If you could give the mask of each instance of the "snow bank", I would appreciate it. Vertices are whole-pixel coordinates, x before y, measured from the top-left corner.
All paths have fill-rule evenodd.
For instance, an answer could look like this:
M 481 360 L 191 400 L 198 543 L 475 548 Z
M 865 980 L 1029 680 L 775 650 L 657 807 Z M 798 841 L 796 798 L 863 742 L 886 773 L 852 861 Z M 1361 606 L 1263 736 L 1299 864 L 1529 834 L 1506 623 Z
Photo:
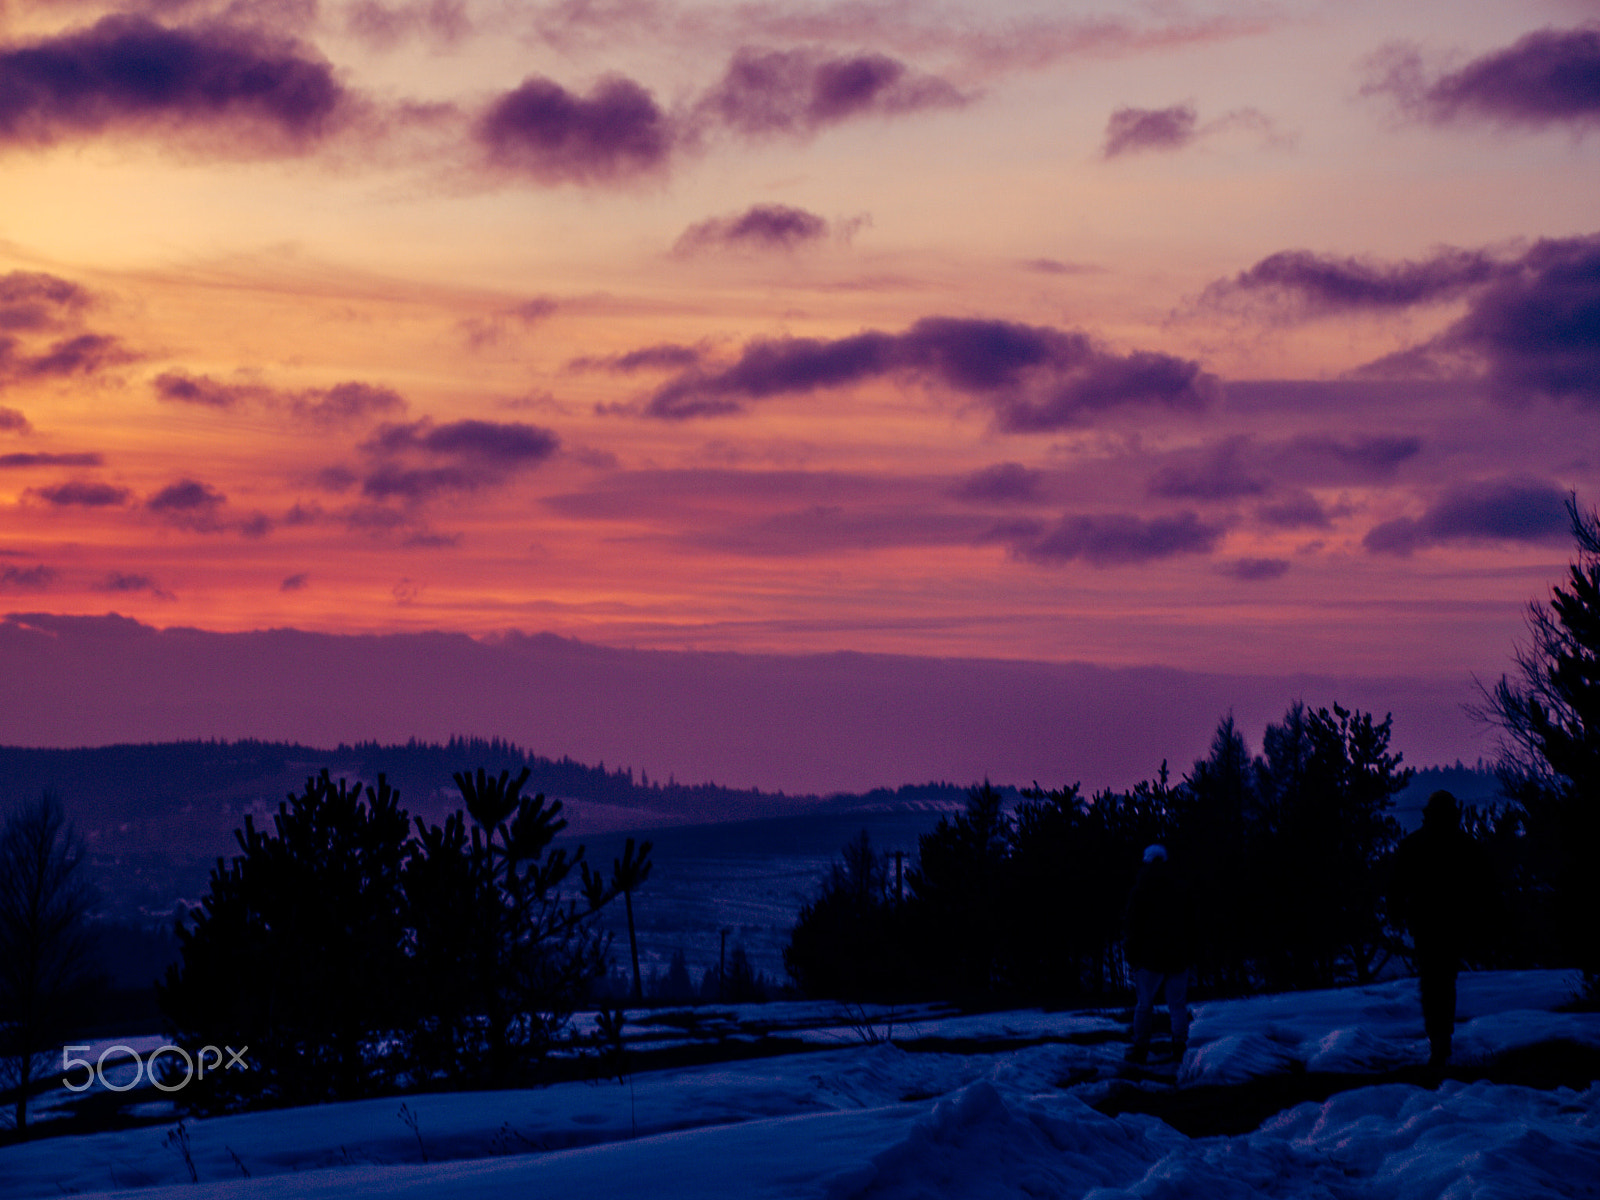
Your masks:
M 1402 1085 L 1349 1090 L 1322 1104 L 1304 1104 L 1265 1123 L 1259 1131 L 1239 1138 L 1187 1139 L 1148 1117 L 1107 1118 L 1068 1097 L 1006 1100 L 991 1084 L 977 1084 L 940 1103 L 904 1140 L 828 1182 L 828 1200 L 924 1200 L 931 1197 L 1082 1197 L 1086 1200 L 1126 1200 L 1200 1196 L 1213 1200 L 1320 1197 L 1326 1200 L 1521 1200 L 1525 1197 L 1594 1197 L 1600 1190 L 1600 1090 L 1540 1092 L 1529 1089 L 1451 1083 L 1434 1092 Z
M 368 1196 L 501 1200 L 508 1194 L 612 1195 L 645 1188 L 661 1200 L 724 1196 L 904 1200 L 914 1197 L 1238 1197 L 1314 1197 L 1320 1200 L 1494 1200 L 1531 1195 L 1600 1197 L 1600 1086 L 1580 1092 L 1449 1082 L 1435 1091 L 1397 1084 L 1361 1087 L 1280 1113 L 1248 1135 L 1189 1139 L 1150 1115 L 1103 1116 L 1088 1105 L 1116 1086 L 1125 1043 L 1100 1036 L 1110 1023 L 1104 1014 L 1023 1013 L 918 1020 L 918 1033 L 948 1039 L 944 1048 L 863 1045 L 634 1075 L 628 1083 L 572 1083 L 525 1091 L 420 1095 L 403 1098 L 416 1129 L 399 1117 L 400 1097 L 190 1121 L 184 1127 L 198 1188 L 167 1124 L 90 1136 L 51 1138 L 0 1148 L 0 1199 L 98 1193 L 162 1200 L 233 1196 L 255 1200 L 365 1200 Z M 1298 1069 L 1358 1074 L 1421 1060 L 1426 1053 L 1414 982 L 1199 1005 L 1183 1080 L 1222 1087 Z M 1573 976 L 1562 971 L 1463 976 L 1457 1044 L 1464 1060 L 1558 1039 L 1600 1046 L 1600 1015 L 1548 1011 L 1570 996 Z M 949 1053 L 957 1038 L 974 1038 L 985 1052 Z

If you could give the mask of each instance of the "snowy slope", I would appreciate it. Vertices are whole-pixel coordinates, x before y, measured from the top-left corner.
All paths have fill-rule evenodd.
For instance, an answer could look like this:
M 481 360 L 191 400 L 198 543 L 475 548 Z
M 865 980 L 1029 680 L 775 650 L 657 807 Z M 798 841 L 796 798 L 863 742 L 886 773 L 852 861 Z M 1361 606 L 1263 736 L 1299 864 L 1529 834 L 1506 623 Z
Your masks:
M 1580 1092 L 1450 1080 L 1435 1089 L 1396 1083 L 1359 1087 L 1289 1108 L 1240 1136 L 1190 1138 L 1149 1115 L 1108 1116 L 1093 1108 L 1115 1088 L 1123 1045 L 1107 1015 L 1018 1012 L 969 1017 L 912 1014 L 895 1027 L 896 1044 L 847 1044 L 848 1025 L 813 1030 L 814 1051 L 634 1076 L 629 1083 L 576 1083 L 529 1091 L 405 1097 L 415 1128 L 402 1119 L 398 1098 L 185 1122 L 198 1189 L 166 1123 L 113 1134 L 45 1139 L 0 1150 L 0 1198 L 100 1192 L 160 1197 L 503 1197 L 510 1194 L 609 1196 L 640 1189 L 661 1197 L 979 1197 L 1274 1196 L 1354 1198 L 1600 1196 L 1600 1085 Z M 1199 1005 L 1182 1079 L 1191 1088 L 1236 1084 L 1294 1070 L 1380 1071 L 1426 1058 L 1413 982 L 1399 981 L 1371 987 Z M 1557 971 L 1463 975 L 1457 1062 L 1467 1072 L 1506 1050 L 1557 1039 L 1600 1049 L 1600 1015 L 1551 1012 L 1572 993 L 1574 977 Z M 982 1053 L 928 1048 L 964 1038 Z M 769 1006 L 738 1015 L 773 1017 Z M 804 1024 L 801 1005 L 787 1019 Z

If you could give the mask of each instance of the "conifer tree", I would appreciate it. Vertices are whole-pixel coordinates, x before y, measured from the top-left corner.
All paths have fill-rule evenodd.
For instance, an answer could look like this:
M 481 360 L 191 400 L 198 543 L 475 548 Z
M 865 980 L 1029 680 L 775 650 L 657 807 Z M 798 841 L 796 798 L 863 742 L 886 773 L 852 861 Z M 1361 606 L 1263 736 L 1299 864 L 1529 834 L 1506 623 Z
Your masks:
M 1529 642 L 1518 652 L 1516 678 L 1503 677 L 1487 694 L 1479 715 L 1499 727 L 1504 735 L 1499 770 L 1504 791 L 1520 809 L 1528 839 L 1532 870 L 1549 888 L 1547 919 L 1563 959 L 1583 968 L 1593 989 L 1600 985 L 1600 877 L 1592 865 L 1596 846 L 1600 844 L 1600 512 L 1583 513 L 1572 498 L 1567 506 L 1577 552 L 1563 585 L 1553 586 L 1549 603 L 1532 603 L 1528 613 Z

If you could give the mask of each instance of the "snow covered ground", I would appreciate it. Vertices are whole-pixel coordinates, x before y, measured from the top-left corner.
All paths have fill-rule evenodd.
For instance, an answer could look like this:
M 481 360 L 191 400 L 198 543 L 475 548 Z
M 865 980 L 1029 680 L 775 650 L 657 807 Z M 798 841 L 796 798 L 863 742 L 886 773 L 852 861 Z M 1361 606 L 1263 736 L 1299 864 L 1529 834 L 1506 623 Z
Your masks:
M 586 1196 L 883 1198 L 948 1197 L 1313 1197 L 1332 1200 L 1600 1197 L 1600 1084 L 1578 1091 L 1448 1079 L 1434 1089 L 1395 1081 L 1355 1087 L 1286 1108 L 1246 1134 L 1191 1138 L 1151 1115 L 1100 1112 L 1133 1086 L 1119 1075 L 1124 1030 L 1114 1014 L 1021 1012 L 958 1017 L 927 1009 L 896 1014 L 892 1043 L 863 1041 L 868 1026 L 830 1006 L 772 1005 L 720 1012 L 691 1033 L 730 1039 L 787 1038 L 788 1053 L 692 1068 L 637 1072 L 628 1082 L 572 1083 L 531 1091 L 413 1096 L 183 1122 L 90 1136 L 48 1138 L 0 1149 L 0 1198 L 136 1192 L 141 1197 L 423 1197 Z M 1426 1059 L 1414 982 L 1401 980 L 1370 987 L 1199 1004 L 1179 1088 L 1163 1094 L 1224 1099 L 1232 1090 L 1308 1072 L 1376 1076 Z M 1503 972 L 1462 976 L 1454 1068 L 1472 1080 L 1508 1053 L 1545 1043 L 1600 1050 L 1600 1015 L 1552 1012 L 1574 994 L 1576 976 L 1560 972 Z M 630 1025 L 635 1052 L 670 1042 L 672 1025 Z M 873 1012 L 869 1029 L 884 1033 L 889 1014 Z

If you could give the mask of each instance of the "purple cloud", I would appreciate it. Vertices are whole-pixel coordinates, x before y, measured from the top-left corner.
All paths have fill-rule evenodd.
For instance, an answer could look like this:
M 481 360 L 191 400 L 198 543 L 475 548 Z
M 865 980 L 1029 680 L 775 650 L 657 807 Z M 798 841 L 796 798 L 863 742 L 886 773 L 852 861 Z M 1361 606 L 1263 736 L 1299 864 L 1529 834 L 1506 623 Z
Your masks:
M 96 467 L 103 465 L 103 456 L 97 453 L 16 453 L 0 455 L 0 468 L 27 468 L 43 466 Z
M 488 464 L 508 465 L 539 462 L 551 456 L 559 446 L 559 438 L 550 430 L 523 423 L 501 423 L 470 419 L 439 425 L 424 419 L 410 424 L 383 426 L 365 446 L 370 451 L 388 453 L 415 450 L 437 455 L 446 455 Z
M 954 86 L 939 77 L 913 72 L 901 61 L 874 53 L 828 58 L 809 50 L 765 51 L 747 48 L 734 55 L 723 78 L 700 101 L 696 109 L 703 120 L 754 137 L 782 134 L 809 134 L 841 121 L 867 115 L 898 115 L 931 108 L 961 106 L 968 101 Z
M 407 3 L 386 5 L 376 0 L 358 0 L 346 9 L 345 26 L 348 32 L 379 50 L 390 50 L 411 37 L 421 37 L 436 45 L 444 47 L 454 46 L 471 31 L 472 25 L 464 0 L 413 0 Z
M 1514 400 L 1533 395 L 1600 405 L 1600 234 L 1577 238 L 1536 242 L 1515 270 L 1476 297 L 1466 316 L 1439 339 L 1445 350 L 1467 349 L 1487 361 L 1490 386 L 1502 398 Z
M 376 500 L 396 498 L 415 503 L 445 492 L 464 492 L 504 481 L 515 469 L 535 466 L 554 455 L 561 445 L 558 436 L 548 429 L 523 423 L 500 423 L 471 419 L 438 425 L 425 418 L 412 423 L 383 425 L 361 448 L 368 454 L 386 460 L 375 465 L 362 479 L 362 493 Z M 441 465 L 411 466 L 401 461 L 405 457 L 455 460 Z
M 498 311 L 487 317 L 470 317 L 458 323 L 470 347 L 478 349 L 497 343 L 505 336 L 508 320 L 515 320 L 527 328 L 551 317 L 560 307 L 560 301 L 548 296 L 538 296 Z
M 719 371 L 689 370 L 656 391 L 644 407 L 648 416 L 675 419 L 740 412 L 747 401 L 845 386 L 899 372 L 969 395 L 992 408 L 998 427 L 1011 432 L 1040 432 L 1079 424 L 1088 414 L 1136 402 L 1202 408 L 1214 395 L 1217 384 L 1193 362 L 1151 352 L 1117 353 L 1098 347 L 1087 335 L 1004 321 L 930 316 L 899 335 L 869 331 L 830 341 L 807 338 L 760 339 L 747 344 L 737 362 Z
M 302 590 L 309 585 L 309 574 L 301 572 L 287 577 L 280 583 L 280 592 L 290 592 Z
M 89 293 L 78 285 L 48 274 L 16 271 L 0 277 L 0 330 L 35 331 L 59 326 L 79 314 L 90 302 Z
M 1559 123 L 1587 124 L 1600 119 L 1600 29 L 1582 28 L 1571 30 L 1544 29 L 1527 35 L 1512 45 L 1475 59 L 1459 69 L 1429 81 L 1414 47 L 1395 47 L 1376 58 L 1374 76 L 1363 89 L 1364 93 L 1392 93 L 1409 114 L 1438 124 L 1475 118 L 1538 127 Z
M 673 253 L 684 256 L 711 249 L 765 249 L 792 250 L 801 244 L 825 238 L 829 231 L 828 221 L 797 207 L 773 204 L 753 206 L 742 214 L 705 220 L 689 227 L 676 241 Z
M 87 333 L 56 341 L 42 354 L 27 356 L 16 354 L 14 340 L 0 338 L 0 379 L 36 379 L 94 374 L 108 367 L 134 361 L 137 356 L 126 349 L 114 336 Z
M 179 372 L 168 372 L 156 377 L 153 383 L 158 399 L 169 402 L 221 409 L 231 409 L 249 401 L 258 399 L 267 394 L 267 390 L 257 385 L 219 383 L 205 376 L 192 377 Z
M 1242 581 L 1251 582 L 1265 581 L 1282 577 L 1291 568 L 1288 560 L 1269 558 L 1242 558 L 1222 565 L 1219 569 L 1222 573 Z
M 1015 462 L 1002 462 L 967 475 L 950 493 L 954 498 L 979 503 L 1032 503 L 1041 499 L 1042 473 Z
M 164 401 L 227 410 L 253 405 L 284 410 L 299 418 L 321 425 L 347 424 L 378 414 L 402 412 L 407 407 L 404 399 L 392 389 L 353 381 L 339 383 L 325 389 L 309 389 L 297 392 L 284 391 L 252 383 L 222 383 L 205 376 L 190 376 L 181 372 L 166 372 L 152 381 L 158 398 Z
M 142 574 L 111 572 L 96 586 L 99 591 L 116 594 L 148 593 L 158 599 L 171 600 L 177 598 L 170 592 L 163 588 L 150 577 Z
M 298 416 L 322 424 L 346 423 L 377 414 L 405 411 L 406 404 L 402 397 L 392 389 L 356 382 L 343 382 L 326 389 L 308 391 L 294 396 L 289 408 Z
M 476 135 L 495 164 L 549 182 L 616 183 L 657 173 L 665 168 L 678 138 L 672 122 L 647 90 L 630 80 L 615 75 L 604 79 L 584 98 L 546 78 L 533 76 L 495 101 L 477 125 Z
M 183 479 L 161 489 L 146 500 L 146 507 L 153 512 L 190 517 L 202 517 L 213 513 L 226 502 L 226 496 L 209 485 L 192 479 Z
M 179 129 L 228 125 L 235 146 L 242 131 L 267 135 L 256 149 L 297 148 L 320 137 L 332 124 L 346 98 L 328 63 L 312 60 L 294 43 L 219 24 L 169 29 L 141 16 L 112 15 L 87 28 L 0 50 L 0 143 L 40 146 L 116 128 Z
M 1178 514 L 1147 519 L 1128 513 L 1064 516 L 1059 524 L 1035 538 L 1019 540 L 1013 547 L 1018 556 L 1040 563 L 1056 564 L 1080 559 L 1096 567 L 1135 565 L 1179 555 L 1210 552 L 1222 535 L 1222 528 L 1202 522 L 1196 513 L 1189 511 Z
M 30 423 L 21 411 L 0 405 L 0 432 L 4 432 L 24 434 L 31 432 L 32 428 Z M 3 349 L 0 349 L 0 361 L 3 361 Z
M 1331 529 L 1331 515 L 1312 493 L 1302 490 L 1271 503 L 1261 505 L 1256 511 L 1258 519 L 1264 524 L 1275 528 L 1292 529 L 1310 528 L 1315 529 Z
M 397 498 L 413 502 L 425 500 L 444 492 L 473 490 L 490 481 L 484 474 L 461 467 L 409 468 L 394 466 L 380 466 L 367 474 L 362 482 L 362 493 L 377 500 Z
M 1091 265 L 1071 263 L 1049 258 L 1024 259 L 1020 264 L 1024 269 L 1038 273 L 1054 275 L 1069 275 L 1089 273 L 1099 273 L 1103 268 Z
M 1421 452 L 1422 443 L 1419 437 L 1407 435 L 1360 435 L 1344 440 L 1322 435 L 1305 435 L 1292 439 L 1286 448 L 1287 455 L 1328 459 L 1365 477 L 1386 477 L 1392 475 L 1401 464 L 1417 456 Z
M 42 564 L 24 568 L 9 566 L 0 567 L 0 590 L 11 591 L 41 591 L 46 589 L 57 579 L 57 572 L 51 568 Z
M 798 556 L 901 547 L 975 545 L 987 540 L 984 535 L 990 524 L 985 518 L 964 514 L 939 513 L 898 507 L 854 509 L 839 505 L 815 505 L 803 509 L 776 513 L 752 521 L 717 527 L 688 535 L 684 540 L 698 547 L 752 556 Z
M 1245 439 L 1234 438 L 1193 455 L 1185 456 L 1187 460 L 1163 467 L 1152 475 L 1146 486 L 1151 495 L 1204 500 L 1224 500 L 1263 494 L 1269 487 L 1269 480 L 1250 472 L 1241 461 L 1246 444 Z
M 1488 481 L 1453 489 L 1439 498 L 1420 518 L 1399 518 L 1373 527 L 1362 541 L 1368 552 L 1405 556 L 1422 547 L 1458 540 L 1561 541 L 1571 529 L 1566 508 L 1568 493 L 1547 484 L 1522 481 Z
M 131 497 L 131 492 L 127 489 L 100 482 L 86 481 L 69 481 L 61 484 L 29 490 L 28 494 L 56 507 L 109 507 L 126 505 Z
M 1240 299 L 1260 299 L 1282 307 L 1284 315 L 1314 315 L 1358 311 L 1383 311 L 1450 300 L 1503 276 L 1510 268 L 1485 252 L 1442 247 L 1421 260 L 1386 263 L 1366 259 L 1320 255 L 1303 249 L 1275 253 L 1229 279 L 1211 283 L 1200 296 L 1202 305 L 1224 307 Z
M 1102 156 L 1108 159 L 1132 152 L 1157 149 L 1162 150 L 1181 149 L 1196 137 L 1197 113 L 1193 107 L 1185 104 L 1161 109 L 1145 109 L 1122 107 L 1114 110 L 1108 122 Z
M 668 343 L 662 343 L 614 356 L 573 358 L 566 365 L 568 370 L 594 370 L 601 369 L 624 374 L 652 370 L 684 370 L 699 366 L 705 357 L 702 347 Z

